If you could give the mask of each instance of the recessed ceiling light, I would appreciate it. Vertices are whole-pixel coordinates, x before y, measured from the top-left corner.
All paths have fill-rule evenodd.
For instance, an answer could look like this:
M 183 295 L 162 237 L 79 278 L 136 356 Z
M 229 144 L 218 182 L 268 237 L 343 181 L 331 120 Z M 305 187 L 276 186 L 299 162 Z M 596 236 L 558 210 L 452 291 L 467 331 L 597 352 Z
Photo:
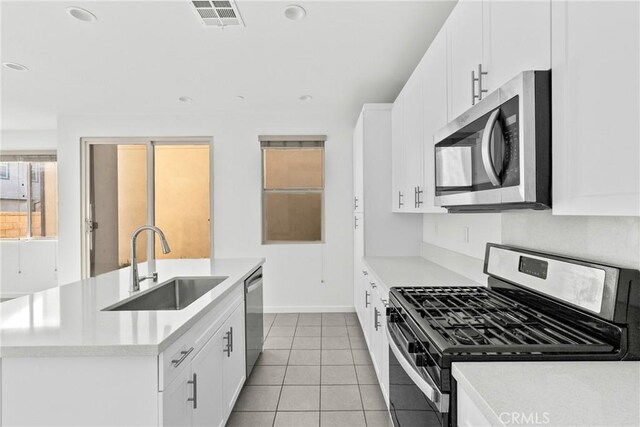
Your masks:
M 298 98 L 302 101 L 307 101 L 312 99 L 313 97 L 310 95 L 303 95 Z
M 21 64 L 13 62 L 3 62 L 4 63 L 2 65 L 6 68 L 16 71 L 29 71 L 28 67 L 25 66 Z
M 193 99 L 190 97 L 186 96 L 182 96 L 178 98 L 179 100 L 179 101 L 187 103 L 192 101 Z
M 244 100 L 245 98 L 244 96 L 240 95 L 236 96 L 236 99 L 239 100 Z
M 284 13 L 286 18 L 287 18 L 294 21 L 298 21 L 304 19 L 306 15 L 306 11 L 302 6 L 296 5 L 290 5 L 285 8 L 285 9 Z
M 66 10 L 69 15 L 78 20 L 85 22 L 90 22 L 97 21 L 97 17 L 89 11 L 85 9 L 73 6 L 66 9 Z

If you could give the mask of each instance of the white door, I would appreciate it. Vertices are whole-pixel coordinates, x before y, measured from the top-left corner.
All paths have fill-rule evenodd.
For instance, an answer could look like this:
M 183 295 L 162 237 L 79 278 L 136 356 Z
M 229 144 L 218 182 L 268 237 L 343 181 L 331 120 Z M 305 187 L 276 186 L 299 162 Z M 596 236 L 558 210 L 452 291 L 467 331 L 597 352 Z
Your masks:
M 403 118 L 403 136 L 402 143 L 404 146 L 404 154 L 405 160 L 402 168 L 405 174 L 403 190 L 405 195 L 405 202 L 404 211 L 411 212 L 419 212 L 418 202 L 422 195 L 417 192 L 423 191 L 422 161 L 423 153 L 423 95 L 424 69 L 422 61 L 415 70 L 403 90 L 404 95 Z
M 448 92 L 448 121 L 452 120 L 460 115 L 473 105 L 472 85 L 478 94 L 478 87 L 472 83 L 472 71 L 478 74 L 478 66 L 481 62 L 483 57 L 482 50 L 482 2 L 471 0 L 460 0 L 445 23 L 448 47 L 448 67 L 449 71 Z
M 192 415 L 192 402 L 188 400 L 192 395 L 192 385 L 187 383 L 191 378 L 191 371 L 186 367 L 181 374 L 169 385 L 162 391 L 162 418 L 161 425 L 167 427 L 183 427 L 191 425 Z
M 447 124 L 447 91 L 446 84 L 447 80 L 446 59 L 446 31 L 440 31 L 427 51 L 424 62 L 423 105 L 424 130 L 423 141 L 424 145 L 423 154 L 423 183 L 424 191 L 422 198 L 421 212 L 438 213 L 446 213 L 445 209 L 435 206 L 434 202 L 435 192 L 435 156 L 434 147 L 435 143 L 434 134 Z
M 357 123 L 354 131 L 353 140 L 353 193 L 354 191 L 353 208 L 354 212 L 364 212 L 364 153 L 363 149 L 364 135 L 364 113 L 362 113 Z
M 194 426 L 223 426 L 225 421 L 223 405 L 223 350 L 225 343 L 223 338 L 226 331 L 223 326 L 215 333 L 194 358 L 192 362 L 190 393 Z
M 404 91 L 399 94 L 393 105 L 392 112 L 392 148 L 391 153 L 392 159 L 392 212 L 403 212 L 408 206 L 409 200 L 404 188 L 405 184 L 405 158 L 403 132 L 403 121 Z
M 640 2 L 597 2 L 553 1 L 552 6 L 552 97 L 553 215 L 603 215 L 611 216 L 640 215 L 640 170 L 638 166 L 640 155 L 640 130 L 638 124 L 640 113 L 640 21 L 639 16 Z
M 489 92 L 498 88 L 524 70 L 545 70 L 551 68 L 551 0 L 542 1 L 483 1 L 483 26 L 484 58 L 483 63 L 488 73 L 483 79 Z
M 235 310 L 222 328 L 229 331 L 230 341 L 230 351 L 223 353 L 223 371 L 224 401 L 225 419 L 230 415 L 236 400 L 245 381 L 246 374 L 245 353 L 245 349 L 244 304 L 240 304 Z

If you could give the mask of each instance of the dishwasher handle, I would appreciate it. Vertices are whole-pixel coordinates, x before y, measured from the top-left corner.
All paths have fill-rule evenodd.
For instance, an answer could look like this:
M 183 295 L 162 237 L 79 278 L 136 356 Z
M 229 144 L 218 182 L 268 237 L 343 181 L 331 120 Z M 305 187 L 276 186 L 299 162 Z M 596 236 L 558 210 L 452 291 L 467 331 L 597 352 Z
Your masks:
M 248 294 L 253 292 L 259 288 L 262 287 L 263 283 L 262 276 L 260 275 L 249 282 L 245 284 L 245 293 Z

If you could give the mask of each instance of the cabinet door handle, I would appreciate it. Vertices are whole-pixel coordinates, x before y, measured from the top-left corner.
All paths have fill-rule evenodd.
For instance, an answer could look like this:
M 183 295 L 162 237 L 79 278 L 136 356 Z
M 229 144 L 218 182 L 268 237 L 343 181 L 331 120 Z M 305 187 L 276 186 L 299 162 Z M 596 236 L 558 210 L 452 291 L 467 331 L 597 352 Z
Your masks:
M 377 284 L 376 286 L 375 282 L 370 282 L 370 285 L 372 289 L 373 289 L 377 288 Z
M 370 305 L 369 298 L 369 292 L 365 290 L 365 308 L 366 308 Z
M 377 332 L 378 330 L 381 325 L 379 321 L 378 321 L 380 314 L 380 313 L 377 309 L 377 307 L 374 307 L 374 327 Z
M 398 207 L 399 209 L 403 207 L 404 204 L 403 199 L 404 196 L 402 192 L 400 191 L 398 191 Z
M 234 350 L 234 346 L 233 331 L 233 327 L 230 327 L 229 333 L 230 335 L 229 344 L 230 342 L 230 352 L 233 352 Z
M 174 367 L 178 367 L 188 356 L 194 349 L 192 346 L 189 350 L 185 350 L 181 351 L 181 357 L 178 359 L 173 359 L 171 362 L 173 366 Z
M 478 99 L 481 100 L 483 99 L 483 93 L 487 93 L 488 91 L 487 89 L 483 89 L 483 75 L 487 75 L 489 73 L 487 72 L 482 70 L 482 64 L 478 64 L 478 87 L 479 91 L 478 95 Z
M 358 209 L 358 198 L 356 197 L 354 197 L 354 209 Z
M 226 335 L 222 338 L 226 341 L 225 349 L 224 347 L 223 352 L 225 352 L 228 358 L 229 356 L 230 358 L 231 350 L 231 339 L 230 332 L 228 331 L 224 334 Z
M 369 273 L 365 270 L 362 271 L 362 272 L 364 276 L 367 276 L 368 274 Z
M 354 217 L 354 229 L 357 229 L 358 227 L 358 217 L 356 217 L 358 216 Z
M 472 92 L 471 90 L 472 100 L 472 105 L 475 105 L 476 99 L 479 99 L 479 95 L 476 95 L 475 90 L 475 85 L 477 80 L 478 82 L 478 78 L 475 77 L 475 71 L 472 70 L 471 73 L 471 86 Z
M 419 185 L 417 188 L 416 186 L 416 207 L 419 208 L 423 202 L 421 199 L 421 195 L 423 194 L 423 191 Z
M 193 402 L 193 409 L 197 409 L 197 377 L 196 373 L 193 373 L 192 380 L 187 381 L 187 383 L 192 385 L 193 389 L 193 397 L 187 399 L 187 401 Z

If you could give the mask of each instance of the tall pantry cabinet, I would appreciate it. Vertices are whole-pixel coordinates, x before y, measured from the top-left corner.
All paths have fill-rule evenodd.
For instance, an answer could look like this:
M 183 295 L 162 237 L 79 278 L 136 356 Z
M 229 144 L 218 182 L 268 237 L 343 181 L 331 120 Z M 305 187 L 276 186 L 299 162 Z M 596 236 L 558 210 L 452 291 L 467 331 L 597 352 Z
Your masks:
M 353 144 L 353 163 L 354 167 L 353 188 L 354 275 L 354 304 L 369 348 L 383 349 L 386 345 L 384 331 L 384 308 L 389 295 L 372 272 L 368 272 L 363 262 L 363 257 L 397 256 L 419 256 L 422 239 L 422 218 L 418 215 L 404 215 L 391 212 L 391 172 L 392 104 L 364 104 L 354 131 Z M 381 358 L 371 357 L 385 396 L 388 382 L 388 373 L 385 367 L 384 352 L 380 351 Z

